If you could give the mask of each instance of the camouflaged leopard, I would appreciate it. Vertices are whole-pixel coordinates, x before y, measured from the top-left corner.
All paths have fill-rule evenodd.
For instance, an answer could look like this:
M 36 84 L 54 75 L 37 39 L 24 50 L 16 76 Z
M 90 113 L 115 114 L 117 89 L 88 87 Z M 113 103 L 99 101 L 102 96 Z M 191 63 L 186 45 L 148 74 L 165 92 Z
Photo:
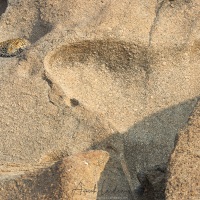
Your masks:
M 20 53 L 30 45 L 30 42 L 28 40 L 21 38 L 15 38 L 17 39 L 12 39 L 5 41 L 1 42 L 0 45 L 0 57 L 11 57 L 19 55 Z

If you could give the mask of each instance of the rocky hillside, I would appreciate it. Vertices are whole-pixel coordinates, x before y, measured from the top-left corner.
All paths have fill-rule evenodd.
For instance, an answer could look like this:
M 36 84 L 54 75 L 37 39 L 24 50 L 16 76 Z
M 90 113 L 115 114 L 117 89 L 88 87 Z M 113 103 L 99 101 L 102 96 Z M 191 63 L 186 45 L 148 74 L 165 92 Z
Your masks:
M 75 199 L 79 200 L 111 198 L 126 199 L 162 199 L 165 186 L 157 187 L 161 181 L 164 185 L 166 170 L 157 166 L 166 165 L 174 148 L 174 141 L 181 128 L 185 126 L 198 100 L 200 88 L 200 39 L 199 0 L 95 0 L 91 1 L 85 0 L 0 0 L 0 43 L 0 85 L 0 162 L 1 182 L 0 199 Z M 178 145 L 172 155 L 170 163 L 170 176 L 167 186 L 167 199 L 183 199 L 182 183 L 175 194 L 173 187 L 177 184 L 177 180 L 186 180 L 178 177 L 184 175 L 178 171 L 186 167 L 185 174 L 191 166 L 197 169 L 199 165 L 187 165 L 181 158 L 188 149 L 183 146 L 183 150 L 179 151 L 179 145 L 185 142 L 184 134 L 179 139 Z M 31 43 L 23 52 L 19 43 L 13 43 L 3 42 L 17 38 L 21 38 Z M 17 55 L 12 57 L 4 57 L 5 52 L 10 54 L 17 49 Z M 188 181 L 183 187 L 187 188 Z M 195 134 L 199 130 L 195 127 Z

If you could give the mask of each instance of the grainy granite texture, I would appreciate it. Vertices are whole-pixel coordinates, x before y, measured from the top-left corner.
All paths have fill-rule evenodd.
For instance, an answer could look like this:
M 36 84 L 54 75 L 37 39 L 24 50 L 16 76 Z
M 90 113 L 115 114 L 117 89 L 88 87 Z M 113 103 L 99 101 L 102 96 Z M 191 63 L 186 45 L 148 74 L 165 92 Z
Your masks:
M 187 121 L 196 104 L 200 89 L 199 77 L 200 73 L 200 38 L 199 34 L 200 28 L 199 14 L 200 6 L 199 0 L 177 0 L 171 1 L 143 0 L 96 0 L 92 1 L 78 0 L 7 0 L 0 0 L 0 42 L 15 38 L 26 38 L 33 44 L 18 57 L 0 59 L 0 161 L 3 167 L 8 163 L 37 165 L 60 160 L 64 157 L 69 156 L 93 149 L 105 150 L 111 155 L 99 181 L 106 179 L 112 180 L 111 170 L 117 161 L 119 168 L 119 174 L 127 181 L 134 198 L 134 189 L 139 185 L 136 175 L 141 169 L 143 170 L 160 163 L 167 162 L 173 148 L 175 136 Z
M 200 103 L 199 101 L 186 126 L 180 133 L 177 139 L 177 143 L 175 148 L 171 156 L 169 164 L 169 169 L 168 180 L 166 190 L 166 194 L 167 200 L 171 200 L 180 199 L 184 200 L 188 199 L 192 200 L 196 200 L 200 199 L 200 170 Z

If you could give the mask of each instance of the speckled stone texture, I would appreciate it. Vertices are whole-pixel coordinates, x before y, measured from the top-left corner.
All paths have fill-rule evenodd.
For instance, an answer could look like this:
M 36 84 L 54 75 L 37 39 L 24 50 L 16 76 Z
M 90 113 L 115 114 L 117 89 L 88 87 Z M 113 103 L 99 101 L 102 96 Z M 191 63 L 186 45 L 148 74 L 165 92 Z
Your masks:
M 134 189 L 138 187 L 137 173 L 161 163 L 166 163 L 174 147 L 174 140 L 179 131 L 186 123 L 198 99 L 200 88 L 200 58 L 200 23 L 199 16 L 200 4 L 199 0 L 133 0 L 27 0 L 0 0 L 0 42 L 16 38 L 25 38 L 31 42 L 31 46 L 17 57 L 7 58 L 0 58 L 0 163 L 4 166 L 9 163 L 36 165 L 59 161 L 65 157 L 91 150 L 103 150 L 109 152 L 110 160 L 101 175 L 99 180 L 112 180 L 112 163 L 118 163 L 116 169 L 124 181 L 134 197 Z
M 181 199 L 184 200 L 188 199 L 195 200 L 200 199 L 200 170 L 200 101 L 199 101 L 194 111 L 189 120 L 187 125 L 180 133 L 177 139 L 177 143 L 176 147 L 173 152 L 169 164 L 169 172 L 168 176 L 169 176 L 167 184 L 166 193 L 166 199 L 169 200 Z

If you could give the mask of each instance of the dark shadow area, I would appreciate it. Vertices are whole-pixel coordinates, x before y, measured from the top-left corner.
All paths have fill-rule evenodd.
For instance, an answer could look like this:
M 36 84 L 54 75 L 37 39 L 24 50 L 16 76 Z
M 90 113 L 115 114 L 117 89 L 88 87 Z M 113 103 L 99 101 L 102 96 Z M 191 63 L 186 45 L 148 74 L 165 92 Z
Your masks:
M 8 1 L 6 0 L 0 0 L 0 17 L 6 10 L 8 5 Z
M 31 43 L 35 43 L 38 40 L 43 37 L 52 30 L 52 24 L 48 23 L 50 22 L 45 21 L 42 19 L 42 15 L 40 1 L 36 1 L 35 7 L 36 6 L 38 12 L 38 16 L 37 20 L 32 28 L 32 31 L 30 35 L 29 40 Z
M 140 185 L 133 191 L 136 193 L 137 197 L 137 199 L 159 199 L 157 200 L 165 199 L 165 192 L 167 176 L 167 163 L 161 163 L 160 165 L 156 165 L 144 171 L 141 171 L 137 173 L 137 178 L 140 183 Z
M 42 20 L 38 20 L 32 29 L 31 35 L 29 39 L 31 43 L 35 43 L 38 40 L 43 37 L 52 30 L 52 25 L 49 23 Z
M 152 168 L 153 166 L 168 162 L 169 157 L 174 147 L 175 138 L 179 131 L 187 122 L 197 102 L 198 98 L 196 98 L 186 101 L 151 115 L 128 129 L 128 131 L 122 134 L 117 133 L 104 141 L 93 146 L 93 149 L 100 149 L 108 151 L 110 154 L 110 159 L 107 163 L 99 181 L 98 182 L 99 191 L 97 200 L 108 198 L 112 199 L 116 198 L 120 199 L 157 200 L 164 200 L 163 196 L 164 196 L 163 192 L 159 194 L 153 194 L 152 191 L 142 191 L 138 192 L 137 189 L 141 184 L 138 180 L 137 176 L 138 172 L 145 171 Z M 160 188 L 160 184 L 164 184 L 163 180 L 162 183 L 157 183 Z M 153 191 L 158 191 L 155 187 Z
M 59 162 L 47 167 L 42 168 L 44 169 L 40 169 L 33 171 L 27 169 L 27 172 L 24 173 L 16 178 L 15 175 L 5 179 L 6 180 L 2 181 L 0 186 L 1 190 L 0 199 L 10 200 L 19 199 L 53 199 L 58 200 L 62 198 L 61 183 L 60 176 L 61 178 L 60 173 L 58 169 L 60 164 Z M 1 191 L 3 190 L 4 192 Z
M 36 181 L 32 183 L 31 189 L 31 195 L 32 193 L 31 199 L 39 199 L 44 196 L 46 200 L 47 199 L 60 199 L 62 198 L 61 181 L 61 177 L 59 169 L 60 163 L 59 161 L 48 168 L 44 169 L 37 177 Z

